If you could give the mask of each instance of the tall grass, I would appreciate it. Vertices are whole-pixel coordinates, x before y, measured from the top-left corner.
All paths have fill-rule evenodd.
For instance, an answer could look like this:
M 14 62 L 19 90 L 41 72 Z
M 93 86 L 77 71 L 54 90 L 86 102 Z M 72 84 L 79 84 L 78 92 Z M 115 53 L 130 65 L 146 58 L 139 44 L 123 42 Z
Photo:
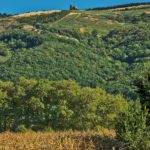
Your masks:
M 2 133 L 0 135 L 0 150 L 110 150 L 120 145 L 119 144 L 115 139 L 115 132 L 113 131 L 105 130 L 107 131 L 95 132 L 91 132 L 93 131 L 87 132 L 53 132 L 47 133 L 49 132 L 44 133 L 38 132 L 40 133 L 12 133 L 8 132 Z

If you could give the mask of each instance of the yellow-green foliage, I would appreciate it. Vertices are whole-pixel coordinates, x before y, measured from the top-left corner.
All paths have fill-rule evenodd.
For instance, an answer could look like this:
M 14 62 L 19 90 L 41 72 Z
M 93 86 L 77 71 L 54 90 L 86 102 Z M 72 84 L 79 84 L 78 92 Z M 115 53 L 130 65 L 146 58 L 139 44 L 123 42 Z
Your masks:
M 57 130 L 63 130 L 70 129 L 77 130 L 75 129 L 82 130 L 92 129 L 100 127 L 114 128 L 115 124 L 118 114 L 127 110 L 127 103 L 124 98 L 118 95 L 114 96 L 107 93 L 103 90 L 99 88 L 80 87 L 75 81 L 69 80 L 58 81 L 40 80 L 29 80 L 24 78 L 20 78 L 17 83 L 7 82 L 0 82 L 0 130 L 3 131 L 8 130 L 12 130 L 17 131 L 18 127 L 23 125 L 27 128 L 30 128 L 34 130 L 43 130 L 47 128 L 51 128 Z
M 148 124 L 149 124 L 148 117 L 148 110 L 146 110 L 146 106 L 143 110 L 139 101 L 135 101 L 137 102 L 130 102 L 128 107 L 128 111 L 124 112 L 126 113 L 121 113 L 119 118 L 117 121 L 116 127 L 117 135 L 118 139 L 125 143 L 128 150 L 149 150 L 150 148 L 150 134 Z

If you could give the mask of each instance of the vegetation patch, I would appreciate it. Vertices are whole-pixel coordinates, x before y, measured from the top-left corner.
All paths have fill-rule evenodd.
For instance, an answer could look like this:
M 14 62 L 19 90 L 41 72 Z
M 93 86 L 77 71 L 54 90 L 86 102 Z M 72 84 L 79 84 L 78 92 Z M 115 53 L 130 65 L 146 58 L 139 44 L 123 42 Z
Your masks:
M 38 35 L 34 35 L 36 34 L 30 32 L 30 33 L 23 30 L 14 30 L 12 31 L 4 32 L 3 34 L 3 31 L 0 35 L 0 41 L 1 41 L 7 44 L 8 46 L 9 47 L 14 50 L 24 48 L 28 49 L 31 48 L 38 46 L 42 44 L 42 40 Z
M 54 22 L 60 19 L 70 13 L 67 11 L 61 11 L 59 12 L 55 12 L 48 14 L 43 14 L 42 16 L 42 12 L 40 15 L 34 15 L 30 17 L 24 17 L 18 18 L 18 21 L 21 23 L 26 23 L 34 25 L 38 24 L 42 23 L 41 24 L 45 23 Z

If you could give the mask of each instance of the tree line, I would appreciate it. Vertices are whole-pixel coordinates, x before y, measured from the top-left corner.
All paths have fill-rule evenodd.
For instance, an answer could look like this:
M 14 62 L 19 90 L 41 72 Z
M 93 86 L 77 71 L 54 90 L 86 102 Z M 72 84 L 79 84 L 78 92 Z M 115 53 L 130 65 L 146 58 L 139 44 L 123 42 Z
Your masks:
M 81 87 L 78 83 L 72 80 L 51 81 L 44 79 L 40 80 L 28 79 L 22 77 L 15 82 L 7 81 L 0 81 L 0 132 L 7 131 L 23 132 L 40 131 L 53 131 L 76 130 L 80 131 L 93 130 L 99 131 L 103 128 L 114 129 L 117 135 L 116 139 L 124 143 L 126 148 L 133 150 L 137 149 L 144 150 L 150 148 L 149 142 L 150 138 L 149 123 L 150 125 L 149 110 L 150 103 L 149 101 L 150 95 L 149 91 L 150 87 L 150 77 L 149 73 L 145 73 L 143 77 L 138 79 L 136 83 L 138 91 L 137 91 L 140 95 L 141 100 L 131 101 L 126 100 L 120 95 L 112 95 L 100 88 Z
M 100 88 L 95 88 L 85 87 L 83 88 L 79 86 L 79 84 L 74 81 L 70 80 L 55 81 L 43 80 L 31 80 L 21 77 L 18 81 L 14 83 L 9 81 L 5 82 L 0 81 L 0 131 L 4 131 L 8 130 L 17 131 L 18 128 L 23 125 L 24 127 L 29 128 L 36 131 L 43 130 L 47 128 L 51 128 L 54 130 L 68 130 L 66 129 L 81 130 L 92 129 L 100 127 L 114 128 L 115 122 L 117 118 L 119 113 L 126 111 L 128 106 L 127 102 L 122 96 L 118 95 L 114 96 L 107 93 Z

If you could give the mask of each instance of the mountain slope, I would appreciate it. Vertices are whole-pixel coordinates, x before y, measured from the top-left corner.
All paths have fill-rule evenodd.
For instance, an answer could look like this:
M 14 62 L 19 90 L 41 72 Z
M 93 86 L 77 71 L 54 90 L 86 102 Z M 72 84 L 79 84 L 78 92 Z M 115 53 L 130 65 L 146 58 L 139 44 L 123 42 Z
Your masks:
M 47 78 L 51 80 L 72 79 L 76 80 L 83 86 L 89 86 L 94 87 L 99 86 L 112 93 L 121 93 L 128 97 L 136 98 L 136 91 L 134 86 L 134 82 L 141 71 L 144 71 L 145 66 L 150 66 L 150 13 L 149 15 L 150 7 L 141 7 L 143 8 L 122 11 L 106 10 L 72 11 L 65 11 L 49 13 L 44 12 L 30 15 L 10 16 L 0 19 L 0 73 L 0 80 L 10 80 L 14 81 L 21 76 L 40 79 L 41 78 Z

